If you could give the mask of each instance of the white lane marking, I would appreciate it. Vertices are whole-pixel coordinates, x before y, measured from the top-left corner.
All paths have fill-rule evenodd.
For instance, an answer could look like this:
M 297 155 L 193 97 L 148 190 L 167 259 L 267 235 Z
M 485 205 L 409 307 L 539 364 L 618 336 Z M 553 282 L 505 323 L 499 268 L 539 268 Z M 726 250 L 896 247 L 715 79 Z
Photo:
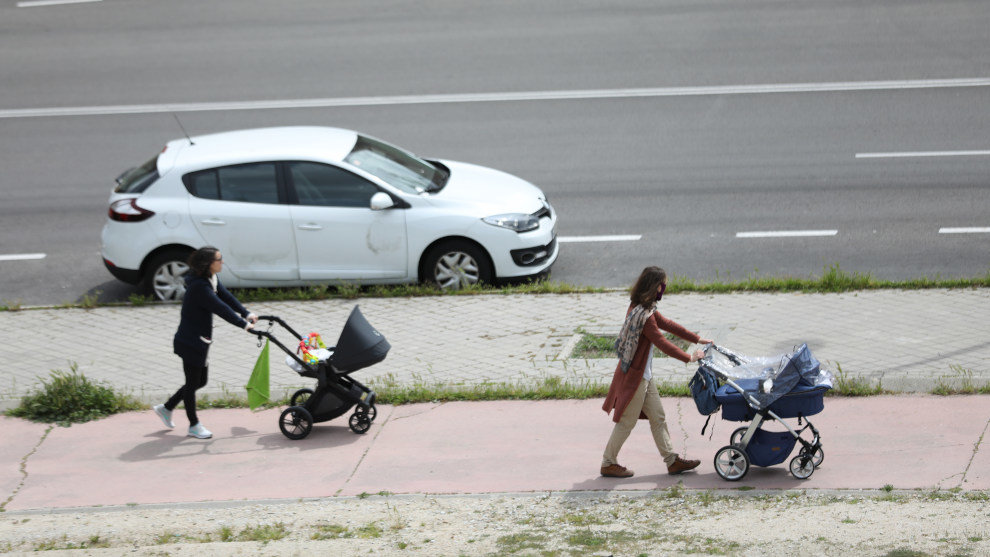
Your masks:
M 22 1 L 17 3 L 17 7 L 31 7 L 46 6 L 68 4 L 99 2 L 103 0 L 30 0 L 28 1 Z
M 837 235 L 838 230 L 795 230 L 791 231 L 765 231 L 737 232 L 735 238 L 768 238 L 791 237 L 810 237 L 833 236 Z
M 601 235 L 599 236 L 558 236 L 557 241 L 561 243 L 598 242 L 631 241 L 637 241 L 641 239 L 642 235 Z
M 46 257 L 46 253 L 29 253 L 27 254 L 16 254 L 0 255 L 0 261 L 27 260 L 31 260 L 42 259 Z
M 939 229 L 939 234 L 961 234 L 984 233 L 990 233 L 990 227 L 944 227 Z
M 0 118 L 107 115 L 207 111 L 258 110 L 298 108 L 321 108 L 392 105 L 561 100 L 722 95 L 887 90 L 956 87 L 990 87 L 990 78 L 961 78 L 957 79 L 845 82 L 679 87 L 608 89 L 460 94 L 354 97 L 218 102 L 115 105 L 10 109 L 0 109 Z
M 970 150 L 966 151 L 933 151 L 911 152 L 891 152 L 885 153 L 881 152 L 875 153 L 857 153 L 854 158 L 896 158 L 919 157 L 938 157 L 961 156 L 983 156 L 990 155 L 990 150 Z

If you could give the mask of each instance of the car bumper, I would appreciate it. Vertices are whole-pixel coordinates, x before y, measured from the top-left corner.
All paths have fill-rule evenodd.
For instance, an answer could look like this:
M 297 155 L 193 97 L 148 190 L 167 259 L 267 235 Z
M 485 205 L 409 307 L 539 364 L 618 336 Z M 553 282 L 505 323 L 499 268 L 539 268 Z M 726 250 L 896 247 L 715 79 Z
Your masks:
M 109 260 L 104 257 L 103 260 L 105 266 L 110 273 L 117 279 L 129 284 L 137 284 L 141 278 L 141 274 L 139 269 L 127 269 L 116 266 Z

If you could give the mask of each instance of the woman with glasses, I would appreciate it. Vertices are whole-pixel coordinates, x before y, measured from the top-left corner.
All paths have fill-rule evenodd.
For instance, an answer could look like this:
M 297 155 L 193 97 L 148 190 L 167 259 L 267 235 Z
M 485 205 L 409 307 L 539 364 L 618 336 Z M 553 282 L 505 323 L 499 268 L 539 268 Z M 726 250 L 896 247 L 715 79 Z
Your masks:
M 201 439 L 207 439 L 213 436 L 199 421 L 196 412 L 195 391 L 206 385 L 208 376 L 208 350 L 212 342 L 213 314 L 217 315 L 234 325 L 249 331 L 258 320 L 257 316 L 247 310 L 219 281 L 217 275 L 222 270 L 223 260 L 219 250 L 213 247 L 204 247 L 193 252 L 188 261 L 189 273 L 186 277 L 186 290 L 182 303 L 180 323 L 173 340 L 174 353 L 182 359 L 185 383 L 166 403 L 157 405 L 153 409 L 167 427 L 175 428 L 170 415 L 179 402 L 183 402 L 190 425 L 187 435 Z

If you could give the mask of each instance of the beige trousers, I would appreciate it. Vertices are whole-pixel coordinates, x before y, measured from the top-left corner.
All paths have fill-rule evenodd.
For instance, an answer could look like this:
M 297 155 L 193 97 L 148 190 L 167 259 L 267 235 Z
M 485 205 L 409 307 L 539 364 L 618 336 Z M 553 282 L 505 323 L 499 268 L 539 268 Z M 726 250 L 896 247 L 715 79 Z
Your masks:
M 665 415 L 657 388 L 652 378 L 648 381 L 642 380 L 635 394 L 621 416 L 620 421 L 616 423 L 604 451 L 602 462 L 603 467 L 618 463 L 617 456 L 622 446 L 630 434 L 637 422 L 641 411 L 648 417 L 653 438 L 663 460 L 668 465 L 674 462 L 677 456 L 673 449 L 665 419 Z

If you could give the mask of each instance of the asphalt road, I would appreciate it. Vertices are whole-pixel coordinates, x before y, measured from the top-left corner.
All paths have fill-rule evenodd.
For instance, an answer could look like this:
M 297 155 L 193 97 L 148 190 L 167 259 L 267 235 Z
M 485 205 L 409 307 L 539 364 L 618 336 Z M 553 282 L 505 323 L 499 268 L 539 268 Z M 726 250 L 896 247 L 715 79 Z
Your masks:
M 0 303 L 47 304 L 71 301 L 100 290 L 102 299 L 125 299 L 134 289 L 112 279 L 99 261 L 98 242 L 113 176 L 153 155 L 168 140 L 182 135 L 170 111 L 175 111 L 191 134 L 255 126 L 321 124 L 359 129 L 425 154 L 495 166 L 541 185 L 559 212 L 561 236 L 640 235 L 640 241 L 563 244 L 553 278 L 578 284 L 625 286 L 643 265 L 660 263 L 673 273 L 699 278 L 818 274 L 828 264 L 887 278 L 974 276 L 990 271 L 990 234 L 940 234 L 942 228 L 990 228 L 990 114 L 990 5 L 984 2 L 701 2 L 423 2 L 413 3 L 224 1 L 149 3 L 126 0 L 30 7 L 8 0 L 0 2 Z M 827 237 L 737 238 L 741 231 L 836 231 Z M 236 101 L 293 101 L 318 98 L 306 108 L 264 102 L 250 110 L 236 110 Z M 44 253 L 44 259 L 4 260 L 4 255 Z M 797 92 L 787 84 L 831 84 Z M 742 86 L 771 85 L 761 93 Z M 945 80 L 979 79 L 966 85 Z

